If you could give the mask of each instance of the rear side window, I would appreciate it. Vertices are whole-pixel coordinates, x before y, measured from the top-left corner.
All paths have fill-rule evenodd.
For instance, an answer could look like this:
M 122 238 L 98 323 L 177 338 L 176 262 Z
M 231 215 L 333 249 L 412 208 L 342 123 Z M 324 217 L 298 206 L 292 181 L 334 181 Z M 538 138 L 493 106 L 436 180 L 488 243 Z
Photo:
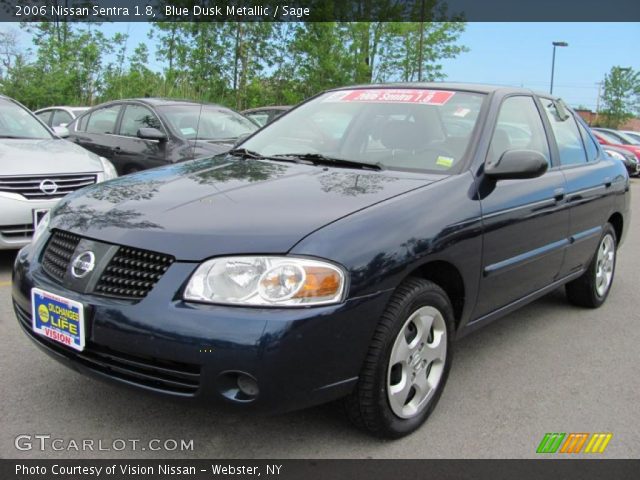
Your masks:
M 147 108 L 139 105 L 127 105 L 121 120 L 120 135 L 136 137 L 137 133 L 140 128 L 154 128 L 162 130 L 160 122 L 153 112 Z
M 121 108 L 120 104 L 114 106 L 108 107 L 97 110 L 91 113 L 88 119 L 85 130 L 87 133 L 104 134 L 110 134 L 115 133 L 116 121 Z
M 590 162 L 596 161 L 598 156 L 598 149 L 592 137 L 583 126 L 583 125 L 578 122 L 578 126 L 583 140 L 587 157 L 587 161 Z
M 533 98 L 526 96 L 516 96 L 505 99 L 501 106 L 487 157 L 487 165 L 497 162 L 506 150 L 533 150 L 542 154 L 549 163 L 550 152 L 541 118 Z
M 577 124 L 574 118 L 568 111 L 564 112 L 560 111 L 557 104 L 550 99 L 540 98 L 545 108 L 545 112 L 551 124 L 559 151 L 561 165 L 570 165 L 583 164 L 587 162 L 587 158 Z

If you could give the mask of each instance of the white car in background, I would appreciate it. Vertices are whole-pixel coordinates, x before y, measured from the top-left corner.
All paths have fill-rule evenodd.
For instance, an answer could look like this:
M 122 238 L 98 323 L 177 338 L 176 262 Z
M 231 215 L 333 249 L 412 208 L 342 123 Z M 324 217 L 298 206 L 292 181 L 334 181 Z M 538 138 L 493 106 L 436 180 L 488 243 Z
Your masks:
M 54 127 L 55 134 L 20 103 L 10 98 L 0 95 L 0 249 L 18 249 L 30 242 L 37 224 L 62 197 L 83 187 L 117 177 L 115 169 L 109 161 L 71 142 L 60 138 L 69 134 L 65 127 Z
M 49 127 L 56 127 L 61 126 L 65 127 L 72 121 L 90 108 L 90 107 L 55 106 L 54 106 L 36 110 L 34 114 Z

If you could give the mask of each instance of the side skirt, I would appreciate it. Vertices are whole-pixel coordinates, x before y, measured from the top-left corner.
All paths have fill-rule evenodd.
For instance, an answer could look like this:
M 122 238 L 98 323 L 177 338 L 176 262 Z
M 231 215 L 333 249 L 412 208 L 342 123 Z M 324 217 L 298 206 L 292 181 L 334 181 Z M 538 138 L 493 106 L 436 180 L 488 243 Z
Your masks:
M 546 286 L 494 311 L 476 319 L 470 321 L 461 329 L 456 333 L 456 339 L 461 338 L 474 331 L 500 318 L 549 293 L 559 287 L 579 277 L 584 273 L 585 269 L 581 269 L 570 274 Z

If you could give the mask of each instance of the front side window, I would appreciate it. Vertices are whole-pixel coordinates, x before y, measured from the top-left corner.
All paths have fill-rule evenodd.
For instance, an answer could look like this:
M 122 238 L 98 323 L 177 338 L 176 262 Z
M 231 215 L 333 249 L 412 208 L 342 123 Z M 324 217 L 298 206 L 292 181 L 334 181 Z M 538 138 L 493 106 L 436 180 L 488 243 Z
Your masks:
M 549 164 L 550 156 L 549 147 L 540 115 L 532 97 L 524 96 L 507 97 L 502 103 L 492 138 L 487 159 L 487 164 L 496 163 L 506 150 L 533 150 L 542 154 Z
M 153 112 L 147 108 L 139 105 L 127 105 L 122 117 L 120 129 L 120 135 L 136 137 L 139 128 L 155 128 L 159 130 L 163 130 L 160 122 Z
M 121 107 L 120 105 L 111 106 L 99 109 L 93 112 L 89 115 L 85 130 L 87 133 L 102 134 L 111 134 L 115 133 L 116 123 Z
M 38 113 L 35 115 L 46 124 L 50 126 L 51 115 L 52 117 L 53 112 L 51 111 L 46 111 Z
M 577 165 L 586 163 L 587 159 L 582 140 L 575 120 L 573 116 L 564 106 L 552 100 L 545 98 L 541 98 L 545 112 L 550 123 L 555 137 L 559 152 L 561 165 Z
M 211 105 L 178 105 L 159 106 L 157 110 L 163 113 L 163 118 L 183 137 L 190 140 L 227 141 L 232 141 L 243 135 L 250 134 L 259 128 L 258 126 L 243 116 L 231 110 Z
M 74 119 L 70 114 L 63 110 L 56 110 L 53 115 L 53 118 L 51 124 L 53 126 L 59 126 L 63 124 L 66 126 Z
M 367 88 L 327 92 L 291 111 L 275 122 L 269 124 L 241 146 L 265 156 L 314 154 L 362 163 L 377 164 L 389 169 L 450 174 L 458 171 L 485 98 L 484 94 L 467 92 L 408 88 Z
M 51 139 L 52 135 L 45 126 L 44 126 L 29 112 L 24 108 L 8 100 L 0 100 L 0 138 L 35 139 Z
M 252 113 L 245 115 L 248 117 L 252 120 L 256 122 L 258 125 L 263 126 L 268 122 L 269 115 L 265 112 L 254 112 L 256 113 Z

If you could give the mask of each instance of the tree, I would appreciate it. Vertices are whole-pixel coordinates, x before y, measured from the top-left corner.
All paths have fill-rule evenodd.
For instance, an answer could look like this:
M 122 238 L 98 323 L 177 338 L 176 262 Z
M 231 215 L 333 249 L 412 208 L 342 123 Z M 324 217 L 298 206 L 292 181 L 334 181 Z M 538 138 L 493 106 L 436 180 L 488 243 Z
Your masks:
M 623 68 L 615 65 L 605 77 L 603 94 L 602 96 L 603 108 L 600 112 L 601 117 L 601 123 L 605 126 L 612 128 L 617 128 L 623 123 L 631 118 L 636 114 L 640 113 L 640 72 L 637 72 L 630 68 Z

